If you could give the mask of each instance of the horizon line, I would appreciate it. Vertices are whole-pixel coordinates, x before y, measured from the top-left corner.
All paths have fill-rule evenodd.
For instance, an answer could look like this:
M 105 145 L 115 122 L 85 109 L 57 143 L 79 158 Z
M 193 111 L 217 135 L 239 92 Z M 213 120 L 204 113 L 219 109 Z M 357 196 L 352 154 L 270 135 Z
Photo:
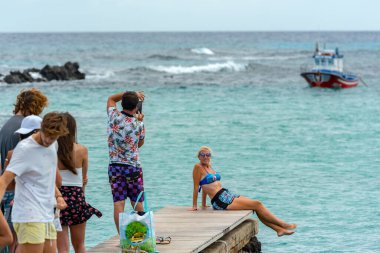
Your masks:
M 116 30 L 114 31 L 0 31 L 0 34 L 31 34 L 36 33 L 34 34 L 54 33 L 58 34 L 77 33 L 224 33 L 242 33 L 246 32 L 246 33 L 250 32 L 255 33 L 271 33 L 269 32 L 278 33 L 282 33 L 286 32 L 295 33 L 303 33 L 307 32 L 314 33 L 322 33 L 320 32 L 327 33 L 336 32 L 340 33 L 349 32 L 359 33 L 374 32 L 380 32 L 380 30 L 198 30 L 186 31 L 172 30 L 164 31 L 166 30 L 160 31 L 120 31 Z

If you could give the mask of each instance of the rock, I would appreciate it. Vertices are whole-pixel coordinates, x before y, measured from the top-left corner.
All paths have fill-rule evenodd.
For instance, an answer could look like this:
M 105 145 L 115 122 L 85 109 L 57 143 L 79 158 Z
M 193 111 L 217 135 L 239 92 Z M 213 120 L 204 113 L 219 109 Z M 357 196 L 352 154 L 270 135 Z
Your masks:
M 85 79 L 85 74 L 80 72 L 79 69 L 79 64 L 75 62 L 74 63 L 68 62 L 61 66 L 52 66 L 46 65 L 40 72 L 41 75 L 49 81 L 54 80 L 80 80 Z
M 4 77 L 4 81 L 7 83 L 16 83 L 29 82 L 33 81 L 33 79 L 28 72 L 25 72 L 25 71 L 21 73 L 20 71 L 11 71 L 9 75 L 7 75 Z
M 33 82 L 41 82 L 55 80 L 80 80 L 85 79 L 85 74 L 79 71 L 79 64 L 75 62 L 68 62 L 61 66 L 51 66 L 47 65 L 42 69 L 32 68 L 24 70 L 23 72 L 19 71 L 12 71 L 4 77 L 4 82 L 10 84 L 14 83 Z
M 241 253 L 261 253 L 261 242 L 259 241 L 258 240 L 256 236 L 252 236 L 248 244 L 244 246 L 240 252 Z

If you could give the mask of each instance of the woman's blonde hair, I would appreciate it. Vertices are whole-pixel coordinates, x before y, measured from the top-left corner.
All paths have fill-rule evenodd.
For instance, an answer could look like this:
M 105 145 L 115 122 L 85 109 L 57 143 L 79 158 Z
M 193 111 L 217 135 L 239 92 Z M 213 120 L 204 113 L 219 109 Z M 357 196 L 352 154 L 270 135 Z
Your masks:
M 35 88 L 31 88 L 29 89 L 25 89 L 21 91 L 17 97 L 15 107 L 13 112 L 16 114 L 20 111 L 23 113 L 23 116 L 35 115 L 39 115 L 48 104 L 48 100 L 47 98 L 42 92 Z
M 210 147 L 206 146 L 201 146 L 197 153 L 197 157 L 199 157 L 199 155 L 202 150 L 207 150 L 211 155 L 212 153 L 212 149 Z

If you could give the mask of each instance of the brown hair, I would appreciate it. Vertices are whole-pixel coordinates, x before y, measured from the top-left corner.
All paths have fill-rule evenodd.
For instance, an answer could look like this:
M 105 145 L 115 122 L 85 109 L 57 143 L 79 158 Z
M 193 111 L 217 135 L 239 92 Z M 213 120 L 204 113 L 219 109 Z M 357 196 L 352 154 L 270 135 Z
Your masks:
M 121 104 L 123 109 L 127 110 L 131 110 L 135 109 L 139 101 L 139 99 L 136 92 L 132 91 L 128 91 L 123 94 Z
M 76 122 L 73 116 L 67 112 L 61 114 L 66 118 L 67 122 L 66 126 L 68 130 L 69 133 L 67 135 L 61 136 L 58 139 L 58 146 L 59 144 L 58 153 L 58 158 L 65 168 L 66 169 L 70 170 L 73 174 L 77 175 L 77 170 L 76 172 L 73 156 L 74 143 L 76 143 Z
M 57 112 L 48 112 L 43 118 L 41 125 L 41 131 L 46 135 L 50 137 L 58 137 L 63 136 L 68 134 L 69 132 L 66 126 L 67 124 L 67 120 L 65 116 L 61 113 Z
M 48 100 L 47 98 L 42 92 L 35 88 L 32 88 L 28 89 L 23 89 L 19 94 L 17 97 L 15 106 L 14 111 L 13 111 L 15 114 L 21 111 L 23 115 L 24 116 L 35 115 L 39 115 L 48 104 Z

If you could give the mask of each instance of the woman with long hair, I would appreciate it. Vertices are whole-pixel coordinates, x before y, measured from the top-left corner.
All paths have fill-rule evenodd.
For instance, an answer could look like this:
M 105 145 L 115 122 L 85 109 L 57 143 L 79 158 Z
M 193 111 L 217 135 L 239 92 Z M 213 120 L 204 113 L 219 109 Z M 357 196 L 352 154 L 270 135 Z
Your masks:
M 58 141 L 59 146 L 58 151 L 58 165 L 62 179 L 62 185 L 60 189 L 62 195 L 68 206 L 65 210 L 61 210 L 60 219 L 62 227 L 62 231 L 58 233 L 58 253 L 65 253 L 70 251 L 69 240 L 69 229 L 70 231 L 71 242 L 76 253 L 81 253 L 85 252 L 85 234 L 86 222 L 94 214 L 101 218 L 101 213 L 86 202 L 84 192 L 85 185 L 87 184 L 88 160 L 88 151 L 86 147 L 78 143 L 76 139 L 76 122 L 73 116 L 66 112 L 63 114 L 67 120 L 67 127 L 69 131 L 68 135 L 60 137 Z

